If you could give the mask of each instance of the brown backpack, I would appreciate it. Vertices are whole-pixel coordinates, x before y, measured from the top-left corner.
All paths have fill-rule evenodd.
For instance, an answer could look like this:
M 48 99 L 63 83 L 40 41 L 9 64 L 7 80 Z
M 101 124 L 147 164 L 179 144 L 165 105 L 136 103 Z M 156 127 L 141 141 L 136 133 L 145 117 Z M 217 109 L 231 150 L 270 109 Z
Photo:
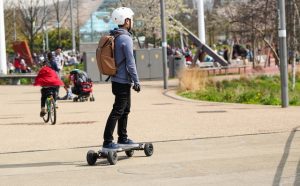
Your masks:
M 101 37 L 96 50 L 96 58 L 99 71 L 101 74 L 111 76 L 115 75 L 117 71 L 117 67 L 114 56 L 114 47 L 115 45 L 114 40 L 121 34 L 114 36 L 107 35 Z

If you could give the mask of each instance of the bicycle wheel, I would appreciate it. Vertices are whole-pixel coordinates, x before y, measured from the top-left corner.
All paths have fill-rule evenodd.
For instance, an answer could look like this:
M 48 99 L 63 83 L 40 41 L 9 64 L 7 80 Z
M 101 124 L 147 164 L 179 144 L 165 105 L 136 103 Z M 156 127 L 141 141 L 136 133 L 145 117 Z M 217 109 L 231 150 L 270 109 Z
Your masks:
M 46 101 L 47 111 L 45 115 L 43 117 L 44 122 L 47 123 L 49 121 L 51 113 L 50 112 L 50 107 L 49 109 L 50 106 L 48 98 Z
M 51 99 L 50 106 L 50 111 L 49 115 L 50 115 L 51 124 L 54 125 L 56 122 L 56 108 L 54 99 Z

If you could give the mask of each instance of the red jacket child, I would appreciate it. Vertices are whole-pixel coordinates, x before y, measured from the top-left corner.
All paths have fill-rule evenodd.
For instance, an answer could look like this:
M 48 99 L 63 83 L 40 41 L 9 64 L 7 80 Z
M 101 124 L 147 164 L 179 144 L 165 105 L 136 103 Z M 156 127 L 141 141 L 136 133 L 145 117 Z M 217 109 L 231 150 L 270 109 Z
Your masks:
M 41 108 L 40 117 L 43 117 L 46 113 L 45 105 L 48 93 L 52 93 L 56 105 L 56 101 L 58 93 L 58 87 L 65 84 L 59 79 L 59 78 L 55 71 L 50 68 L 51 67 L 45 66 L 42 68 L 41 68 L 35 80 L 34 86 L 42 86 L 41 93 Z
M 56 86 L 61 86 L 65 84 L 59 79 L 59 78 L 54 70 L 47 66 L 46 66 L 42 68 L 41 68 L 35 80 L 34 86 L 41 86 L 45 87 Z

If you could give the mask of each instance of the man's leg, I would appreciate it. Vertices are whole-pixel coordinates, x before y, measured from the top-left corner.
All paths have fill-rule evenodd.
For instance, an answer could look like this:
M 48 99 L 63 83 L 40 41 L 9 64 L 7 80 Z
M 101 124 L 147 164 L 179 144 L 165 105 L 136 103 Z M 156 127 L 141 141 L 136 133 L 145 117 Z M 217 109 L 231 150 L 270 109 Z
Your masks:
M 131 105 L 131 101 L 130 86 L 129 86 L 127 90 L 127 104 L 123 114 L 119 120 L 118 121 L 118 142 L 125 141 L 126 141 L 128 136 L 127 133 L 127 129 L 128 115 L 130 112 Z
M 113 133 L 117 122 L 122 116 L 128 104 L 128 99 L 125 86 L 123 85 L 125 84 L 121 84 L 113 82 L 112 83 L 112 91 L 115 96 L 115 100 L 112 111 L 111 112 L 108 118 L 105 129 L 104 134 L 104 141 L 103 145 L 105 145 L 113 141 Z

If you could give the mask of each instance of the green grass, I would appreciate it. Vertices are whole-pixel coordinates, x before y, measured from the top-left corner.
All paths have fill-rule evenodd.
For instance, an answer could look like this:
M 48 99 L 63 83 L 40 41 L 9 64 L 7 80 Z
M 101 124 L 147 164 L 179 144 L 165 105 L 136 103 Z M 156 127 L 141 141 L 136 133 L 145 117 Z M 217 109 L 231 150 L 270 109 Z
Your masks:
M 8 85 L 9 83 L 10 82 L 6 79 L 0 79 L 0 85 Z
M 63 69 L 64 74 L 69 74 L 69 72 L 75 69 L 84 70 L 84 64 L 82 63 L 78 65 L 64 66 Z
M 186 91 L 177 93 L 181 96 L 192 99 L 219 102 L 237 103 L 252 104 L 275 105 L 281 105 L 281 97 L 280 78 L 277 76 L 272 77 L 270 76 L 260 76 L 252 79 L 242 78 L 238 80 L 230 80 L 232 81 L 224 80 L 221 82 L 214 82 L 210 81 L 206 86 L 205 90 L 199 91 Z M 300 79 L 296 83 L 296 87 L 294 91 L 291 90 L 291 82 L 289 82 L 289 101 L 290 105 L 300 105 Z

